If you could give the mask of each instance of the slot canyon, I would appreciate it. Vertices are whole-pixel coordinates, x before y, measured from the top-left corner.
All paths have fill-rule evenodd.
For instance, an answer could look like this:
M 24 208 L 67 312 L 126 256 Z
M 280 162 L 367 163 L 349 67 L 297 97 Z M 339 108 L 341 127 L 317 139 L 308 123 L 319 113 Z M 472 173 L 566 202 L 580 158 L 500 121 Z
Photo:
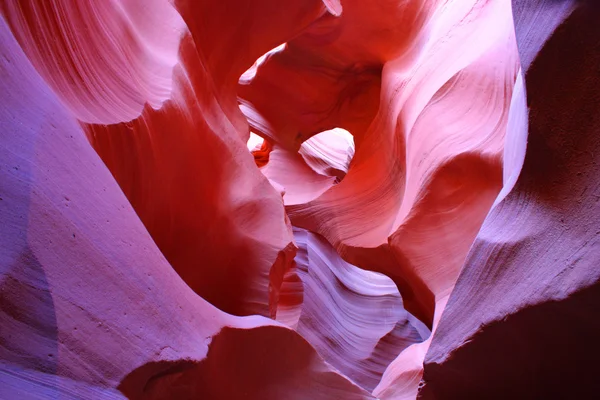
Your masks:
M 0 0 L 0 399 L 366 400 L 597 399 L 600 395 L 600 1 L 591 0 Z

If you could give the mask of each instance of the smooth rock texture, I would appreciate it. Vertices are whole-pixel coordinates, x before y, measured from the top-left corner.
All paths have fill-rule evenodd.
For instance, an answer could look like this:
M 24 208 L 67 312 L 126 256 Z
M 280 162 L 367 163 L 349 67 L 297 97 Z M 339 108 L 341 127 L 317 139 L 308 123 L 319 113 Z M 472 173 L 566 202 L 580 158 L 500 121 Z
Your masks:
M 341 128 L 334 128 L 334 129 L 322 132 L 314 136 L 303 142 L 300 148 L 299 153 L 307 164 L 316 172 L 322 175 L 335 177 L 336 183 L 339 183 L 346 175 L 355 153 L 355 147 L 353 138 L 351 133 Z
M 402 306 L 402 299 L 393 281 L 384 275 L 360 269 L 343 261 L 328 243 L 314 234 L 295 227 L 294 232 L 295 240 L 299 248 L 296 258 L 298 274 L 304 286 L 304 296 L 296 331 L 309 341 L 325 359 L 345 375 L 361 386 L 372 391 L 390 362 L 410 344 L 422 342 L 431 334 L 424 324 L 408 313 Z
M 600 328 L 600 177 L 600 5 L 592 0 L 12 0 L 0 1 L 0 399 L 100 399 L 315 400 L 512 399 L 597 398 Z
M 600 9 L 596 2 L 514 1 L 516 27 L 522 59 L 531 60 L 525 76 L 529 114 L 529 136 L 523 169 L 514 189 L 494 209 L 487 218 L 474 244 L 446 308 L 425 360 L 424 381 L 419 397 L 425 399 L 482 398 L 515 399 L 546 398 L 595 398 L 600 391 L 597 362 L 600 352 L 596 339 L 600 334 L 597 316 L 600 311 L 600 229 L 600 119 Z
M 503 1 L 454 1 L 442 5 L 423 1 L 416 12 L 414 3 L 385 3 L 391 8 L 387 13 L 415 13 L 416 20 L 430 21 L 410 29 L 413 42 L 423 37 L 422 47 L 398 41 L 398 48 L 380 48 L 379 63 L 383 60 L 380 103 L 377 112 L 363 130 L 340 124 L 354 135 L 356 151 L 344 180 L 311 202 L 287 207 L 293 225 L 319 233 L 331 243 L 345 260 L 357 266 L 388 274 L 399 287 L 407 309 L 431 327 L 436 303 L 443 300 L 449 295 L 473 239 L 502 186 L 502 155 L 511 97 L 518 69 L 518 60 L 510 4 Z M 306 41 L 317 50 L 324 61 L 335 54 L 337 42 L 317 41 L 314 32 Z M 273 62 L 293 47 L 293 40 L 284 51 L 271 56 Z M 328 95 L 331 91 L 311 80 L 312 85 Z M 344 10 L 360 6 L 350 1 Z M 361 110 L 372 105 L 361 100 Z M 288 139 L 280 138 L 278 143 L 288 144 Z M 377 33 L 378 24 L 368 28 Z M 332 60 L 327 68 L 336 68 Z M 348 55 L 340 49 L 340 57 Z M 260 67 L 255 79 L 261 76 Z
M 76 117 L 83 122 L 108 124 L 131 120 L 139 116 L 146 103 L 156 110 L 169 98 L 172 87 L 172 71 L 178 60 L 179 42 L 185 28 L 182 18 L 170 4 L 161 0 L 152 0 L 141 2 L 137 0 L 113 1 L 98 0 L 82 1 L 65 0 L 57 1 L 10 1 L 2 1 L 0 8 L 21 46 L 39 72 Z
M 281 191 L 284 203 L 287 206 L 306 204 L 323 194 L 343 179 L 347 172 L 355 151 L 353 140 L 350 133 L 340 128 L 336 128 L 331 130 L 322 132 L 305 141 L 297 152 L 291 151 L 284 148 L 280 144 L 271 145 L 269 141 L 265 140 L 260 148 L 252 150 L 257 166 L 261 167 L 261 172 L 268 178 L 272 185 Z
M 237 106 L 235 91 L 239 77 L 261 53 L 294 35 L 313 20 L 328 11 L 320 0 L 282 3 L 266 0 L 261 2 L 177 1 L 174 8 L 169 2 L 158 0 L 150 2 L 132 0 L 124 3 L 98 1 L 83 5 L 78 2 L 59 0 L 51 2 L 7 2 L 3 11 L 32 62 L 82 122 L 93 123 L 84 126 L 90 140 L 112 173 L 162 252 L 192 289 L 222 310 L 233 314 L 274 316 L 278 299 L 279 285 L 295 254 L 291 231 L 279 195 L 254 167 L 252 159 L 245 150 L 249 126 Z M 220 34 L 222 20 L 226 20 L 237 29 L 228 35 Z M 132 99 L 126 106 L 103 97 L 109 95 Z M 153 99 L 148 81 L 155 85 L 165 80 Z M 61 40 L 49 41 L 49 31 L 62 33 Z M 158 25 L 144 18 L 144 12 L 162 20 Z M 270 19 L 265 10 L 281 14 L 277 20 Z M 88 53 L 105 56 L 88 63 Z M 99 110 L 104 103 L 114 106 L 114 110 Z M 102 27 L 92 33 L 91 26 Z M 235 61 L 228 55 L 236 51 Z M 123 66 L 112 59 L 124 60 Z M 136 70 L 134 62 L 143 63 Z M 139 76 L 129 76 L 137 71 Z
M 200 398 L 223 399 L 279 399 L 283 397 L 294 399 L 368 399 L 372 397 L 337 373 L 323 361 L 304 339 L 291 330 L 263 317 L 234 317 L 217 309 L 195 294 L 169 265 L 154 243 L 121 190 L 89 143 L 75 119 L 33 68 L 11 34 L 4 19 L 0 19 L 0 201 L 0 217 L 3 225 L 0 235 L 0 397 L 5 399 L 72 398 L 116 399 L 125 396 L 134 399 Z

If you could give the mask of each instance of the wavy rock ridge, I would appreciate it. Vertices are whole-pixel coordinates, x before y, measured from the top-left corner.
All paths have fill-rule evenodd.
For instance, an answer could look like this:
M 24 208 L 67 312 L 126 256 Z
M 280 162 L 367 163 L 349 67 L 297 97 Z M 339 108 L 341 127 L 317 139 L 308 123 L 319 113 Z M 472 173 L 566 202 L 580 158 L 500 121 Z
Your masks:
M 594 1 L 514 0 L 383 0 L 375 2 L 352 0 L 114 0 L 7 0 L 0 2 L 0 370 L 0 398 L 263 399 L 343 399 L 594 398 L 598 391 L 599 324 L 600 192 L 598 109 L 600 105 L 600 8 Z

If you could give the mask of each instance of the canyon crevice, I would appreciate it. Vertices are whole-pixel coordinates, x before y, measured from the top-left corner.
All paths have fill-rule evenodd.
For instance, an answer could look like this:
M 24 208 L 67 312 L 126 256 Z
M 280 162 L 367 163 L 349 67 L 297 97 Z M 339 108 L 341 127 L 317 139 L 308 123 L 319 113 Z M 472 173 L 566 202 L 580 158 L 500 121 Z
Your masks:
M 600 7 L 594 0 L 56 0 L 0 0 L 0 399 L 276 399 L 582 399 L 598 397 L 600 343 Z

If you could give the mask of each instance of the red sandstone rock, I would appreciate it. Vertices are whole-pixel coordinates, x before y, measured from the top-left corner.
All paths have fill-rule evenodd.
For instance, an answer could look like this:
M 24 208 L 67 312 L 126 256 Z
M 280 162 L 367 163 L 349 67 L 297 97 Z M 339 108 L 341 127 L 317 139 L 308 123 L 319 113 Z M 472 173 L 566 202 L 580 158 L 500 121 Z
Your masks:
M 157 110 L 171 94 L 173 68 L 178 62 L 179 43 L 186 26 L 181 17 L 171 5 L 161 0 L 150 0 L 142 3 L 137 0 L 126 0 L 118 2 L 99 0 L 77 1 L 70 0 L 48 1 L 16 1 L 10 0 L 1 2 L 0 8 L 21 46 L 35 67 L 74 115 L 82 122 L 108 124 L 131 120 L 138 117 L 146 104 Z
M 0 122 L 0 216 L 2 223 L 0 234 L 0 397 L 4 399 L 53 398 L 122 398 L 122 393 L 133 399 L 199 398 L 222 399 L 339 399 L 370 399 L 369 395 L 330 368 L 298 333 L 260 316 L 241 318 L 223 313 L 196 295 L 174 271 L 162 255 L 107 169 L 89 144 L 77 122 L 33 68 L 12 36 L 4 20 L 0 18 Z
M 600 391 L 596 379 L 599 292 L 598 177 L 599 8 L 591 1 L 513 0 L 460 0 L 361 1 L 357 0 L 216 0 L 28 1 L 7 0 L 0 4 L 0 398 L 111 398 L 302 399 L 591 398 Z M 250 128 L 265 139 L 248 142 Z M 336 126 L 352 133 L 353 140 L 339 135 Z
M 475 242 L 447 306 L 425 361 L 424 384 L 419 397 L 425 399 L 466 398 L 595 398 L 600 391 L 597 377 L 600 348 L 596 342 L 600 332 L 597 316 L 600 311 L 600 271 L 597 264 L 600 259 L 600 209 L 598 205 L 600 184 L 600 123 L 598 119 L 600 84 L 600 7 L 594 2 L 513 1 L 520 52 L 527 68 L 525 78 L 529 111 L 529 133 L 526 156 L 520 176 L 511 192 L 492 210 Z
M 288 150 L 277 144 L 273 146 L 268 145 L 268 162 L 263 161 L 265 148 L 253 152 L 257 165 L 261 167 L 261 172 L 268 178 L 272 185 L 281 191 L 285 205 L 296 205 L 305 204 L 317 198 L 343 179 L 347 171 L 351 160 L 354 154 L 354 144 L 350 134 L 343 130 L 336 129 L 320 133 L 304 142 L 298 152 Z
M 360 269 L 343 261 L 330 245 L 316 235 L 296 227 L 294 234 L 299 249 L 296 258 L 298 266 L 298 274 L 304 285 L 304 297 L 296 329 L 327 361 L 359 385 L 371 391 L 379 383 L 382 374 L 390 362 L 407 347 L 414 343 L 419 343 L 429 337 L 430 332 L 424 325 L 404 309 L 398 290 L 393 281 L 384 275 Z
M 343 21 L 362 12 L 369 16 L 377 10 L 359 10 L 360 4 L 348 2 L 339 23 L 331 22 L 336 35 L 322 28 L 322 20 L 288 44 L 284 50 L 271 56 L 248 87 L 240 86 L 240 96 L 253 104 L 270 126 L 278 127 L 279 107 L 286 107 L 286 121 L 301 120 L 292 132 L 279 127 L 275 143 L 294 151 L 298 141 L 329 126 L 311 123 L 314 112 L 291 102 L 295 96 L 287 93 L 290 87 L 296 88 L 302 100 L 316 93 L 324 102 L 330 95 L 346 100 L 352 95 L 341 94 L 321 81 L 338 72 L 340 63 L 376 62 L 382 69 L 380 102 L 364 98 L 356 99 L 355 107 L 365 110 L 379 106 L 378 112 L 362 119 L 363 128 L 354 130 L 331 111 L 327 116 L 354 135 L 357 150 L 343 181 L 307 204 L 289 205 L 287 209 L 293 224 L 321 234 L 334 246 L 346 261 L 363 268 L 385 273 L 399 285 L 407 309 L 431 326 L 436 302 L 444 300 L 449 294 L 471 244 L 484 218 L 502 186 L 502 153 L 509 106 L 518 66 L 518 60 L 509 3 L 498 1 L 484 3 L 457 1 L 442 6 L 430 1 L 419 8 L 410 2 L 403 5 L 388 3 L 386 14 L 414 13 L 415 25 L 403 33 L 423 46 L 409 46 L 404 37 L 395 44 L 367 45 L 367 39 L 394 20 L 384 18 L 376 24 L 367 18 L 361 26 L 363 39 L 350 49 L 345 41 L 357 37 Z M 318 63 L 319 68 L 298 62 L 292 64 L 298 76 L 279 75 L 278 65 L 291 63 L 292 51 L 310 53 L 304 59 Z M 259 98 L 275 98 L 269 107 L 261 108 Z M 260 83 L 269 78 L 276 81 L 265 89 Z M 330 121 L 324 115 L 316 114 L 317 121 Z M 270 138 L 273 133 L 261 132 Z M 361 73 L 361 79 L 370 75 Z
M 84 5 L 67 1 L 7 3 L 3 10 L 24 49 L 36 67 L 85 126 L 90 140 L 114 176 L 164 255 L 193 290 L 224 311 L 240 315 L 274 315 L 281 278 L 289 267 L 295 250 L 280 196 L 253 166 L 252 158 L 245 149 L 249 126 L 237 106 L 235 91 L 238 78 L 258 56 L 276 44 L 289 38 L 326 11 L 321 0 L 282 3 L 273 1 L 235 3 L 219 1 L 176 1 L 176 10 L 166 1 L 141 2 L 132 0 L 121 4 L 96 1 Z M 225 20 L 236 29 L 225 35 L 220 33 Z M 277 13 L 280 18 L 272 19 L 268 13 Z M 50 47 L 47 35 L 54 35 Z

